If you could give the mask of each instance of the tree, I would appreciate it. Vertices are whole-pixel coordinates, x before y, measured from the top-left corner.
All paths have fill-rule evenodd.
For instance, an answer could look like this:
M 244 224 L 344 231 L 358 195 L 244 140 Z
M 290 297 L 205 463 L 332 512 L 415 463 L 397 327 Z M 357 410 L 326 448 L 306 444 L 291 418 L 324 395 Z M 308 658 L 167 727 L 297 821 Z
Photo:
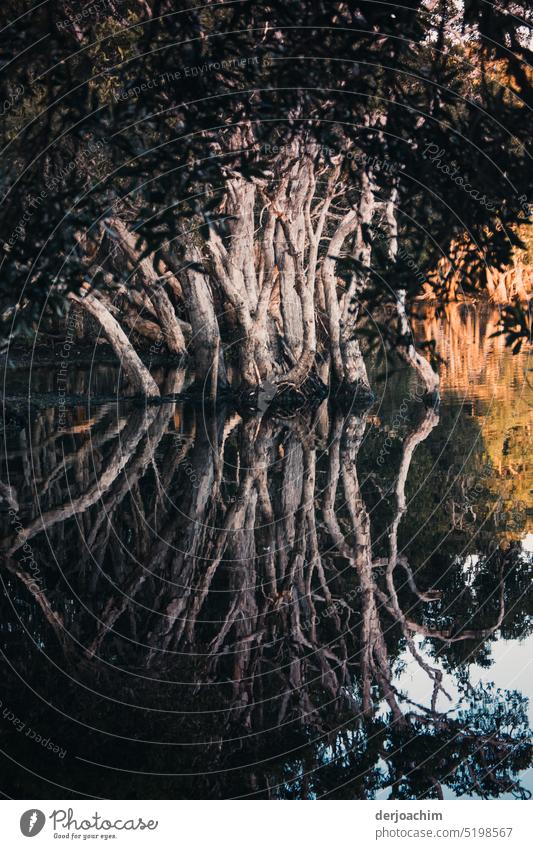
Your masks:
M 197 383 L 212 397 L 229 383 L 247 397 L 266 384 L 301 398 L 321 397 L 323 381 L 335 386 L 339 397 L 367 399 L 372 396 L 361 346 L 367 322 L 379 322 L 381 306 L 392 303 L 397 317 L 381 327 L 386 343 L 418 370 L 430 394 L 438 393 L 438 378 L 413 342 L 408 305 L 422 284 L 412 262 L 428 271 L 455 237 L 467 232 L 478 262 L 502 265 L 518 242 L 514 226 L 524 218 L 524 202 L 513 187 L 524 188 L 529 115 L 524 105 L 528 81 L 519 64 L 530 58 L 517 12 L 527 15 L 527 4 L 506 2 L 497 16 L 503 39 L 494 38 L 494 24 L 476 4 L 465 4 L 463 13 L 452 4 L 397 4 L 394 11 L 368 2 L 206 4 L 200 9 L 188 2 L 179 11 L 167 0 L 104 5 L 85 17 L 63 2 L 20 16 L 20 4 L 5 4 L 13 22 L 2 32 L 4 52 L 13 57 L 1 79 L 8 108 L 0 177 L 4 191 L 0 227 L 4 246 L 2 290 L 6 331 L 34 329 L 54 306 L 61 312 L 67 295 L 94 319 L 122 361 L 136 391 L 152 396 L 158 391 L 122 331 L 160 342 L 175 357 L 191 356 Z M 490 58 L 507 63 L 513 91 L 490 78 Z M 461 48 L 459 27 L 480 54 L 472 83 L 472 47 Z M 46 34 L 46 54 L 38 46 Z
M 70 755 L 64 766 L 73 793 L 90 793 L 96 784 L 110 796 L 203 798 L 254 795 L 270 798 L 371 798 L 385 789 L 394 798 L 437 798 L 447 791 L 490 799 L 506 793 L 527 797 L 519 776 L 532 759 L 526 705 L 521 693 L 476 684 L 476 665 L 490 666 L 490 647 L 498 632 L 510 638 L 525 634 L 531 558 L 516 546 L 501 552 L 483 523 L 496 498 L 481 487 L 467 489 L 482 532 L 457 523 L 445 546 L 441 538 L 451 526 L 444 470 L 451 468 L 454 498 L 478 473 L 477 456 L 461 471 L 461 442 L 472 443 L 472 422 L 466 415 L 455 425 L 459 435 L 442 450 L 438 411 L 415 402 L 378 476 L 376 450 L 384 447 L 386 432 L 365 413 L 345 413 L 328 405 L 283 417 L 267 413 L 243 418 L 234 411 L 173 402 L 123 410 L 112 404 L 96 408 L 91 430 L 81 431 L 73 409 L 61 435 L 54 427 L 54 409 L 46 409 L 25 425 L 26 435 L 41 434 L 33 449 L 34 482 L 17 466 L 21 440 L 9 452 L 11 514 L 2 516 L 3 587 L 1 644 L 10 707 L 37 728 L 52 729 Z M 62 789 L 45 782 L 57 781 L 57 762 L 37 766 L 35 780 L 9 766 L 25 798 L 29 780 L 61 797 Z M 8 728 L 6 754 L 27 766 L 38 758 L 18 732 Z M 427 679 L 427 698 L 415 702 L 401 666 L 409 661 Z M 429 495 L 421 484 L 439 454 L 442 460 Z M 179 375 L 162 388 L 172 395 Z M 452 685 L 460 691 L 457 699 L 447 697 Z M 439 487 L 444 497 L 430 498 Z

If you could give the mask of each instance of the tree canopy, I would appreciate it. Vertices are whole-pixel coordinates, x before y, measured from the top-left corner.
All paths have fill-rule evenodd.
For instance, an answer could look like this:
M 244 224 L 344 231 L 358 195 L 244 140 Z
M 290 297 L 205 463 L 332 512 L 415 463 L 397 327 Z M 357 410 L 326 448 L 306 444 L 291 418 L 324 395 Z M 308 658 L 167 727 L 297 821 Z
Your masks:
M 87 275 L 88 259 L 116 216 L 129 223 L 144 256 L 165 257 L 178 273 L 184 264 L 214 262 L 203 246 L 208 230 L 224 240 L 236 234 L 229 186 L 239 178 L 254 188 L 253 205 L 273 204 L 276 188 L 292 162 L 310 160 L 316 180 L 333 180 L 340 213 L 358 206 L 362 229 L 357 250 L 347 251 L 336 265 L 339 276 L 367 271 L 356 297 L 369 313 L 401 291 L 417 295 L 421 281 L 457 237 L 469 236 L 472 260 L 463 267 L 465 288 L 479 289 L 480 270 L 486 263 L 501 268 L 521 243 L 516 229 L 530 215 L 530 4 L 506 0 L 496 8 L 483 2 L 415 2 L 394 4 L 367 2 L 208 2 L 199 6 L 192 2 L 113 0 L 88 7 L 65 2 L 39 4 L 5 2 L 1 45 L 0 100 L 3 106 L 0 230 L 3 247 L 1 290 L 6 333 L 10 332 L 16 303 L 15 329 L 35 328 L 45 304 L 62 311 L 66 292 L 77 291 Z M 508 318 L 517 334 L 528 332 L 529 316 L 519 309 Z M 374 205 L 365 222 L 360 200 L 369 177 Z M 391 226 L 400 240 L 400 251 L 391 250 Z M 98 288 L 104 284 L 93 268 L 90 282 Z M 184 242 L 197 241 L 195 259 Z M 445 280 L 436 295 L 446 299 Z

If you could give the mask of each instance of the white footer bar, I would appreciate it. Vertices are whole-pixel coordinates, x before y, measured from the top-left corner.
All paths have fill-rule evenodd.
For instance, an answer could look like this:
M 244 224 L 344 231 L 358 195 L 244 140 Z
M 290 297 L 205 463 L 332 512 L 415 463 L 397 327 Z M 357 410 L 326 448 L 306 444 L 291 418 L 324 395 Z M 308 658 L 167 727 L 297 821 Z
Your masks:
M 331 849 L 342 846 L 347 849 L 372 846 L 414 849 L 432 847 L 497 847 L 502 849 L 532 845 L 533 827 L 529 821 L 533 809 L 525 802 L 516 801 L 393 802 L 341 801 L 307 802 L 143 800 L 107 801 L 12 800 L 0 802 L 0 822 L 3 845 L 7 847 L 32 846 L 36 848 L 68 844 L 127 847 L 181 847 L 206 849 L 285 849 L 293 839 L 295 849 Z

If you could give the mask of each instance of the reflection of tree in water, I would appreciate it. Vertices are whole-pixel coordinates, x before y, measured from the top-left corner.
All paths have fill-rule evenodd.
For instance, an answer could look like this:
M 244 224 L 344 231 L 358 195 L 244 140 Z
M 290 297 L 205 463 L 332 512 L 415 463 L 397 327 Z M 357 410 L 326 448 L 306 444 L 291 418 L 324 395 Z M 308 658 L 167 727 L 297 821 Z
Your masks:
M 384 787 L 393 798 L 440 797 L 446 784 L 454 793 L 491 797 L 507 792 L 524 797 L 516 774 L 530 763 L 525 701 L 519 694 L 470 684 L 468 659 L 487 663 L 488 647 L 498 630 L 511 637 L 523 629 L 527 564 L 516 545 L 503 552 L 494 545 L 490 503 L 476 504 L 482 528 L 475 540 L 475 575 L 466 568 L 471 530 L 454 527 L 441 539 L 449 504 L 443 487 L 428 504 L 427 462 L 438 449 L 438 412 L 427 408 L 397 437 L 381 471 L 375 461 L 383 436 L 367 414 L 343 414 L 323 407 L 313 416 L 249 418 L 170 405 L 117 413 L 105 407 L 96 412 L 90 436 L 59 439 L 46 412 L 27 427 L 32 446 L 32 473 L 23 451 L 16 447 L 10 453 L 9 497 L 24 530 L 4 522 L 7 576 L 2 630 L 9 704 L 70 750 L 65 764 L 45 763 L 17 732 L 8 730 L 3 750 L 39 775 L 79 792 L 115 796 L 213 797 L 252 794 L 266 796 L 368 798 Z M 427 704 L 417 703 L 402 686 L 401 667 L 408 655 L 427 678 Z M 17 787 L 38 793 L 44 782 L 8 762 Z M 45 701 L 28 702 L 28 694 L 6 664 L 10 662 Z M 38 580 L 21 559 L 27 545 L 41 568 Z M 448 696 L 442 669 L 453 673 L 459 699 Z M 44 702 L 105 733 L 83 729 Z M 62 796 L 64 791 L 46 783 L 46 794 Z M 33 473 L 41 512 L 34 502 Z

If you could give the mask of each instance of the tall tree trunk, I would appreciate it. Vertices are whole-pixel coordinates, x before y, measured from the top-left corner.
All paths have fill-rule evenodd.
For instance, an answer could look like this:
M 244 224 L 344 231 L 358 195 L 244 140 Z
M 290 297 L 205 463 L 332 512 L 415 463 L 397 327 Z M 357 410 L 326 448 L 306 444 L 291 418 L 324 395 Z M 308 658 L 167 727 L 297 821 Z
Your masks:
M 109 225 L 116 234 L 119 243 L 130 261 L 138 271 L 141 281 L 157 315 L 168 349 L 175 354 L 183 354 L 186 349 L 186 342 L 172 304 L 164 288 L 164 278 L 160 278 L 154 268 L 152 261 L 147 257 L 140 259 L 140 254 L 136 248 L 136 240 L 135 236 L 120 219 L 114 218 L 109 221 Z
M 150 397 L 158 397 L 160 393 L 157 385 L 148 370 L 144 365 L 117 321 L 103 304 L 91 293 L 82 298 L 74 295 L 69 296 L 72 300 L 96 319 L 116 354 L 125 373 L 132 387 L 140 394 Z
M 191 327 L 190 348 L 193 354 L 195 379 L 198 384 L 209 388 L 209 394 L 213 396 L 212 385 L 213 372 L 216 371 L 218 386 L 226 387 L 228 383 L 218 322 L 213 299 L 213 294 L 203 255 L 194 240 L 184 237 L 184 258 L 181 264 L 170 245 L 166 244 L 162 246 L 162 254 L 166 263 L 180 281 L 184 294 Z
M 362 170 L 361 175 L 360 199 L 353 251 L 354 258 L 362 269 L 353 272 L 347 289 L 341 300 L 341 349 L 343 361 L 345 382 L 366 394 L 370 393 L 370 386 L 364 361 L 357 336 L 357 324 L 359 316 L 359 296 L 368 279 L 371 255 L 371 240 L 370 235 L 375 203 L 371 175 Z

